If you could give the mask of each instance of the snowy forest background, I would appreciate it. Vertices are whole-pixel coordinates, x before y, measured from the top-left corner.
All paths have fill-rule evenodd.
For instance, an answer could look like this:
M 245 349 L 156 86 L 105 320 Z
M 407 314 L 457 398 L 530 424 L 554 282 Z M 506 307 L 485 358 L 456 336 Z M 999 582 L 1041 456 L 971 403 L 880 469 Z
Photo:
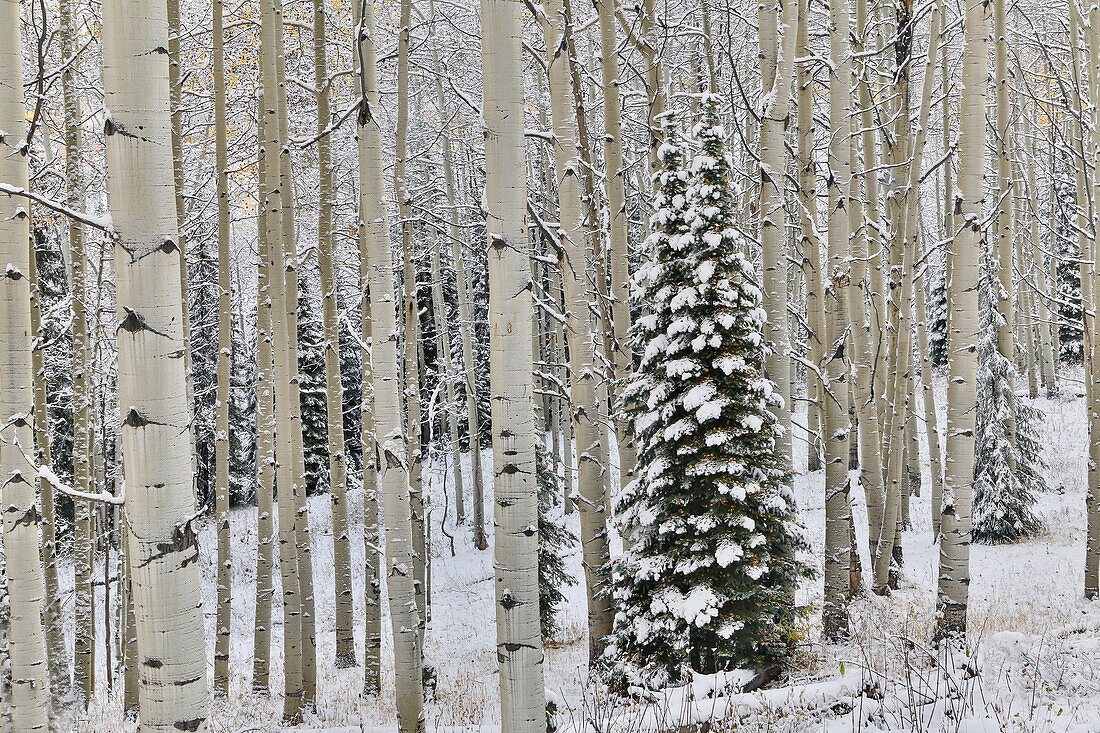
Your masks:
M 1078 3 L 770 0 L 757 5 L 710 0 L 384 1 L 0 0 L 0 254 L 7 266 L 0 309 L 0 368 L 5 587 L 0 602 L 0 719 L 5 730 L 320 730 L 685 731 L 695 730 L 1084 731 L 1100 729 L 1100 610 L 1100 364 L 1095 319 L 1100 158 L 1100 10 Z M 119 398 L 135 385 L 185 400 L 175 452 L 145 455 L 188 474 L 173 502 L 138 501 L 123 434 L 156 422 Z M 143 290 L 180 293 L 169 334 L 186 366 L 175 381 L 131 368 L 130 334 L 162 328 L 133 304 Z M 157 521 L 182 559 L 146 580 L 133 526 Z M 152 146 L 154 188 L 133 184 L 119 145 Z M 174 230 L 134 256 L 129 231 L 160 227 L 166 211 Z M 164 256 L 181 276 L 125 275 L 134 263 Z M 134 33 L 148 55 L 110 58 Z M 144 97 L 163 103 L 131 111 L 109 101 Z

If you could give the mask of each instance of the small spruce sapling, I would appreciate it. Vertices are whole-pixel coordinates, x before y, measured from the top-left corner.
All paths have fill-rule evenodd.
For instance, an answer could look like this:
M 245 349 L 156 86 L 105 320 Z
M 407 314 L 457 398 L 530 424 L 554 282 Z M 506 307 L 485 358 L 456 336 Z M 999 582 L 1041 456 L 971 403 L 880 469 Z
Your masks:
M 1012 543 L 1037 532 L 1042 524 L 1034 511 L 1036 493 L 1048 489 L 1039 471 L 1043 466 L 1037 436 L 1037 425 L 1042 413 L 1016 395 L 1012 385 L 1012 364 L 998 351 L 997 334 L 1004 321 L 996 306 L 1001 285 L 987 256 L 983 261 L 980 295 L 981 318 L 978 345 L 978 373 L 974 479 L 973 540 L 988 544 Z M 1007 438 L 1009 422 L 1015 419 L 1016 445 Z

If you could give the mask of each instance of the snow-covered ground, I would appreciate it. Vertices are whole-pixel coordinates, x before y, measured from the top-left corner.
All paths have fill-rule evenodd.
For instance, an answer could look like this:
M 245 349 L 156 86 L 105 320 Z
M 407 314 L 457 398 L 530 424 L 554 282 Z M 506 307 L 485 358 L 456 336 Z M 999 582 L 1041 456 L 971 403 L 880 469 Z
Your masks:
M 968 649 L 949 658 L 928 648 L 934 617 L 937 554 L 930 528 L 928 474 L 921 497 L 911 499 L 913 528 L 904 537 L 905 567 L 901 590 L 884 599 L 865 592 L 851 603 L 853 639 L 842 645 L 822 644 L 819 611 L 807 618 L 805 640 L 789 689 L 759 695 L 685 701 L 683 690 L 658 701 L 623 710 L 605 701 L 586 679 L 587 647 L 583 586 L 568 588 L 562 637 L 547 649 L 545 668 L 548 693 L 564 703 L 560 721 L 567 731 L 586 717 L 594 717 L 600 731 L 632 731 L 664 714 L 667 721 L 716 716 L 715 730 L 822 731 L 1100 731 L 1100 605 L 1083 600 L 1087 431 L 1082 398 L 1038 399 L 1045 416 L 1042 433 L 1047 478 L 1053 490 L 1039 499 L 1044 528 L 1039 537 L 1013 546 L 972 546 Z M 467 527 L 455 527 L 453 508 L 443 523 L 441 464 L 437 461 L 429 473 L 432 510 L 432 612 L 424 654 L 438 670 L 438 694 L 427 710 L 429 727 L 466 731 L 491 730 L 498 717 L 491 548 L 483 553 L 473 549 Z M 362 668 L 334 669 L 333 611 L 330 519 L 328 497 L 316 497 L 311 504 L 318 627 L 319 681 L 316 711 L 302 725 L 307 729 L 393 730 L 394 718 L 390 641 L 383 643 L 384 693 L 374 700 L 361 697 Z M 215 702 L 212 731 L 278 731 L 280 727 L 281 627 L 276 603 L 271 680 L 276 692 L 270 699 L 251 694 L 253 603 L 255 588 L 255 509 L 241 509 L 233 513 L 234 598 L 231 696 Z M 819 472 L 796 479 L 799 508 L 813 551 L 810 559 L 820 570 L 823 539 L 823 474 Z M 82 731 L 134 730 L 123 723 L 119 696 L 100 696 L 75 729 Z M 212 665 L 215 601 L 213 527 L 205 525 L 201 537 L 208 649 Z M 866 552 L 866 515 L 861 491 L 852 492 L 864 568 L 870 568 Z M 363 540 L 353 537 L 357 609 L 363 586 Z M 821 580 L 800 590 L 799 602 L 820 606 Z M 1063 393 L 1080 391 L 1079 372 L 1065 375 Z M 569 568 L 580 578 L 579 547 L 568 558 Z M 804 442 L 796 438 L 796 464 L 804 465 Z M 491 452 L 485 451 L 486 480 L 491 479 Z M 487 497 L 486 512 L 491 537 L 492 502 Z M 577 532 L 575 514 L 568 521 Z

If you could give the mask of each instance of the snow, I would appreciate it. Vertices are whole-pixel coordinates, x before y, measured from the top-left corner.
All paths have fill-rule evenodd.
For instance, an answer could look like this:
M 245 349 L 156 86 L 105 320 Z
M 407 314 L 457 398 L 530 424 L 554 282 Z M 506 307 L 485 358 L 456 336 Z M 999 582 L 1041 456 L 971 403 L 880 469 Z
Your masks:
M 971 546 L 970 620 L 971 654 L 935 652 L 928 645 L 934 623 L 938 552 L 930 529 L 928 460 L 922 434 L 923 491 L 911 500 L 913 528 L 904 535 L 905 566 L 900 589 L 887 598 L 865 593 L 852 601 L 851 641 L 825 645 L 819 640 L 821 580 L 803 585 L 796 602 L 813 606 L 794 663 L 794 677 L 776 689 L 741 694 L 745 671 L 664 691 L 657 699 L 612 703 L 588 683 L 586 617 L 583 584 L 566 589 L 562 637 L 546 648 L 545 686 L 559 702 L 562 733 L 592 733 L 579 723 L 587 715 L 605 723 L 600 731 L 655 731 L 668 721 L 732 721 L 717 730 L 811 731 L 815 733 L 1011 731 L 1090 733 L 1100 730 L 1100 605 L 1082 599 L 1087 438 L 1082 398 L 1036 400 L 1045 415 L 1040 432 L 1048 465 L 1045 476 L 1054 490 L 1039 497 L 1038 509 L 1045 526 L 1038 537 L 1012 546 Z M 432 613 L 425 652 L 438 671 L 438 698 L 427 707 L 429 731 L 499 732 L 499 693 L 496 675 L 492 551 L 473 550 L 468 529 L 454 527 L 453 510 L 443 527 L 439 459 L 425 480 L 432 508 Z M 360 699 L 361 669 L 334 670 L 333 609 L 331 567 L 321 561 L 332 552 L 328 496 L 312 499 L 320 664 L 318 708 L 297 731 L 394 731 L 392 652 L 387 619 L 383 624 L 383 693 L 378 699 Z M 232 511 L 233 553 L 232 677 L 228 699 L 214 701 L 215 731 L 280 730 L 281 616 L 277 603 L 273 621 L 272 698 L 250 694 L 254 579 L 255 509 Z M 810 550 L 806 557 L 820 572 L 823 537 L 823 472 L 805 475 L 805 432 L 797 426 L 795 494 Z M 66 729 L 100 733 L 136 730 L 122 720 L 121 699 L 101 689 L 85 718 Z M 215 614 L 215 536 L 212 522 L 200 523 L 200 537 L 208 650 L 212 661 Z M 866 582 L 870 559 L 866 555 L 866 513 L 862 493 L 853 483 L 853 511 Z M 707 614 L 709 599 L 704 588 L 680 599 L 666 599 L 686 614 Z M 362 538 L 352 534 L 355 599 L 362 597 Z M 579 546 L 564 559 L 572 574 L 583 577 Z M 352 491 L 353 522 L 361 522 L 360 493 Z M 62 566 L 62 592 L 71 592 L 71 566 Z M 796 398 L 795 426 L 805 425 L 803 402 Z M 492 480 L 491 451 L 483 452 L 485 480 Z M 942 415 L 946 385 L 941 378 L 936 385 Z M 715 553 L 719 564 L 735 551 L 731 546 Z M 578 513 L 566 516 L 568 527 L 578 531 Z M 491 529 L 492 496 L 486 496 L 486 516 Z M 927 706 L 908 703 L 931 692 Z M 443 529 L 455 537 L 453 555 Z M 1065 379 L 1063 392 L 1080 384 Z M 1064 376 L 1081 380 L 1080 369 Z M 463 455 L 464 469 L 469 476 L 469 456 Z

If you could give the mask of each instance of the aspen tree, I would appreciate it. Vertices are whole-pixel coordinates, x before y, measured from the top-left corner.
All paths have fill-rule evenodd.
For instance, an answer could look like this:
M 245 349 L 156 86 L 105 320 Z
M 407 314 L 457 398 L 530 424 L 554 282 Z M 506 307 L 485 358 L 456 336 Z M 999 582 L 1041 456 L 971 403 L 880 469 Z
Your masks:
M 813 152 L 814 142 L 813 95 L 813 65 L 804 61 L 798 64 L 797 83 L 797 111 L 799 240 L 799 249 L 801 254 L 808 326 L 810 331 L 808 353 L 811 362 L 819 368 L 823 361 L 825 329 L 823 299 L 820 242 L 817 224 L 817 186 Z M 816 374 L 807 372 L 808 471 L 816 471 L 821 469 L 821 449 L 823 397 L 821 381 Z M 795 56 L 800 59 L 809 59 L 809 0 L 798 0 L 797 13 L 803 21 L 797 26 Z
M 103 5 L 104 78 L 108 169 L 112 185 L 110 207 L 115 237 L 118 327 L 118 378 L 122 449 L 126 482 L 125 512 L 138 644 L 142 655 L 139 695 L 142 731 L 205 731 L 207 726 L 207 677 L 196 536 L 192 523 L 195 500 L 189 468 L 191 449 L 188 439 L 185 365 L 180 348 L 184 344 L 178 227 L 173 206 L 169 62 L 161 50 L 168 32 L 165 4 L 150 0 L 107 0 Z
M 194 403 L 191 346 L 186 237 L 184 231 L 186 216 L 186 179 L 183 167 L 182 93 L 180 39 L 180 0 L 166 0 L 167 5 L 170 102 L 172 133 L 172 149 L 174 197 L 178 235 L 177 239 L 181 254 L 180 263 L 180 277 L 182 300 L 185 367 L 188 411 L 193 417 Z M 193 468 L 197 471 L 194 454 L 195 444 L 195 424 L 193 418 L 189 429 L 193 455 Z
M 482 34 L 495 42 L 481 46 L 484 81 L 483 115 L 486 147 L 486 186 L 491 348 L 491 367 L 495 513 L 495 590 L 502 728 L 517 733 L 537 733 L 547 726 L 543 681 L 539 615 L 537 505 L 531 350 L 531 289 L 522 285 L 530 276 L 530 241 L 527 235 L 523 126 L 523 97 L 521 4 L 513 0 L 481 0 Z
M 73 447 L 73 485 L 78 492 L 91 493 L 92 487 L 89 441 L 91 428 L 90 340 L 88 332 L 85 287 L 85 270 L 86 264 L 84 231 L 77 222 L 69 222 L 68 243 L 70 255 L 73 311 L 72 331 Z M 90 505 L 86 501 L 74 500 L 73 554 L 74 576 L 74 679 L 81 705 L 87 705 L 94 690 L 95 676 L 91 573 L 92 542 Z M 75 57 L 62 76 L 65 117 L 65 146 L 66 203 L 72 210 L 82 210 L 84 185 L 81 157 L 82 136 L 81 129 L 82 114 L 79 94 L 74 76 L 77 62 Z M 63 54 L 72 59 L 74 23 L 71 0 L 60 3 Z
M 373 111 L 378 110 L 377 43 L 373 2 L 363 0 L 359 10 L 362 20 L 358 42 L 361 99 L 357 118 L 359 145 L 360 218 L 366 231 L 364 261 L 369 265 L 369 281 L 374 430 L 372 445 L 378 460 L 378 481 L 382 491 L 386 550 L 386 579 L 393 636 L 395 680 L 399 729 L 401 733 L 421 733 L 425 728 L 423 705 L 419 610 L 416 601 L 412 568 L 414 558 L 408 476 L 408 456 L 401 415 L 396 306 L 383 173 L 381 129 Z M 366 649 L 371 650 L 370 638 Z
M 949 291 L 949 367 L 945 465 L 937 601 L 937 637 L 962 635 L 966 629 L 973 478 L 976 366 L 976 342 L 978 327 L 978 289 L 986 134 L 985 127 L 986 88 L 988 81 L 989 6 L 983 2 L 966 6 L 964 21 L 964 46 L 960 108 L 959 170 L 958 175 L 959 201 L 956 207 L 959 217 L 951 251 Z
M 303 693 L 302 666 L 301 592 L 295 526 L 294 484 L 291 397 L 289 388 L 291 365 L 288 338 L 286 292 L 283 280 L 282 233 L 283 224 L 281 188 L 284 184 L 279 158 L 281 139 L 278 121 L 277 65 L 276 58 L 281 46 L 281 24 L 277 16 L 281 11 L 279 0 L 266 0 L 261 7 L 261 65 L 263 89 L 263 153 L 268 184 L 265 202 L 268 252 L 265 260 L 269 283 L 274 372 L 276 488 L 278 492 L 278 544 L 283 603 L 284 720 L 296 720 L 300 714 Z
M 871 238 L 864 217 L 864 202 L 860 190 L 860 179 L 869 186 L 869 176 L 863 173 L 858 180 L 853 175 L 849 205 L 849 217 L 851 256 L 850 279 L 848 294 L 849 319 L 852 339 L 853 390 L 858 426 L 857 433 L 863 458 L 860 463 L 858 479 L 866 497 L 869 553 L 873 563 L 881 530 L 884 488 L 881 462 L 877 456 L 881 442 L 881 431 L 873 395 L 873 352 L 871 314 L 868 307 L 872 296 L 868 273 L 868 243 Z M 861 136 L 852 135 L 850 139 L 850 166 L 853 171 L 861 170 L 860 150 L 867 155 Z
M 620 384 L 628 378 L 633 367 L 633 356 L 626 336 L 630 328 L 628 246 L 625 175 L 623 160 L 620 79 L 614 0 L 595 0 L 600 30 L 600 53 L 604 132 L 604 161 L 606 180 L 611 285 L 610 289 L 613 332 L 612 347 L 615 380 Z M 620 489 L 634 480 L 636 452 L 621 410 L 615 410 L 615 428 L 619 465 Z
M 229 502 L 229 409 L 232 349 L 230 261 L 230 215 L 226 111 L 226 84 L 224 60 L 223 0 L 213 0 L 212 39 L 213 72 L 215 99 L 215 169 L 218 227 L 218 289 L 217 378 L 215 440 L 215 517 L 217 529 L 217 601 L 214 660 L 214 696 L 228 696 L 232 607 Z
M 414 551 L 413 564 L 414 582 L 421 626 L 421 645 L 427 616 L 427 553 L 422 473 L 423 449 L 421 438 L 421 420 L 419 361 L 419 312 L 416 275 L 416 257 L 411 200 L 407 187 L 406 158 L 409 106 L 409 55 L 411 12 L 411 0 L 402 0 L 398 41 L 398 77 L 394 181 L 394 187 L 399 213 L 403 258 L 402 293 L 404 333 L 403 352 L 404 380 L 404 394 L 407 424 L 410 499 Z
M 33 423 L 34 403 L 31 315 L 30 215 L 24 201 L 9 195 L 0 197 L 0 255 L 5 263 L 0 285 L 0 433 L 0 483 L 2 487 L 3 549 L 6 562 L 6 577 L 8 629 L 7 650 L 11 670 L 10 723 L 15 731 L 46 731 L 48 726 L 49 684 L 42 625 L 43 579 L 39 542 L 39 518 L 35 493 L 35 469 L 29 458 L 34 449 Z M 26 120 L 23 98 L 19 5 L 18 0 L 0 0 L 0 132 L 0 180 L 27 189 L 29 147 L 25 136 Z
M 289 432 L 291 460 L 289 464 L 294 510 L 294 537 L 298 562 L 297 569 L 301 608 L 302 693 L 301 706 L 303 710 L 313 705 L 316 687 L 316 651 L 313 570 L 311 551 L 307 489 L 305 482 L 304 455 L 301 416 L 300 379 L 298 372 L 298 274 L 299 260 L 296 247 L 292 162 L 290 154 L 288 108 L 286 86 L 285 55 L 282 51 L 283 27 L 282 1 L 276 0 L 275 30 L 278 52 L 275 57 L 276 120 L 279 140 L 285 142 L 278 149 L 278 165 L 281 226 L 281 249 L 278 253 L 278 267 L 283 271 L 283 281 L 286 336 L 285 347 L 287 363 L 287 399 L 290 425 Z
M 381 692 L 381 582 L 380 571 L 381 549 L 378 497 L 378 457 L 375 426 L 375 406 L 372 343 L 373 328 L 370 294 L 369 236 L 373 236 L 378 226 L 387 232 L 388 226 L 384 220 L 373 229 L 367 217 L 371 202 L 366 196 L 367 192 L 383 190 L 383 183 L 368 168 L 372 149 L 368 145 L 380 146 L 377 123 L 372 123 L 370 112 L 378 102 L 373 20 L 373 7 L 368 0 L 354 3 L 355 36 L 353 48 L 357 70 L 357 89 L 360 99 L 356 133 L 359 156 L 359 183 L 360 193 L 357 235 L 359 249 L 360 283 L 363 300 L 361 304 L 362 359 L 361 439 L 363 462 L 363 535 L 365 560 L 364 605 L 364 695 L 375 696 Z M 370 34 L 362 10 L 370 4 Z M 380 212 L 376 209 L 371 213 L 385 215 L 384 207 Z
M 1095 598 L 1100 591 L 1100 390 L 1095 383 L 1100 372 L 1100 332 L 1096 328 L 1097 277 L 1100 248 L 1096 246 L 1097 224 L 1093 221 L 1089 230 L 1091 236 L 1083 238 L 1080 259 L 1085 366 L 1088 373 L 1086 396 L 1086 411 L 1089 423 L 1089 457 L 1087 511 L 1087 535 L 1085 566 L 1085 596 L 1090 599 Z M 1097 103 L 1100 99 L 1100 48 L 1100 8 L 1090 5 L 1088 20 L 1080 26 L 1086 52 L 1088 114 L 1085 118 L 1085 106 L 1081 107 L 1086 126 L 1092 134 L 1086 136 L 1085 153 L 1088 162 L 1085 167 L 1083 187 L 1078 190 L 1078 201 L 1086 200 L 1091 208 L 1100 200 L 1100 180 L 1094 168 L 1100 157 L 1100 140 L 1096 139 L 1100 131 L 1100 110 Z
M 75 57 L 75 23 L 72 0 L 62 0 L 59 4 L 59 31 L 64 69 L 61 75 L 64 113 L 65 177 L 65 203 L 72 210 L 82 210 L 81 129 L 81 110 L 75 75 L 78 68 L 78 61 Z M 73 338 L 72 373 L 74 439 L 73 444 L 74 486 L 88 490 L 87 482 L 80 483 L 78 471 L 81 461 L 87 467 L 87 453 L 81 449 L 79 439 L 87 428 L 84 395 L 85 378 L 83 345 L 86 341 L 86 328 L 83 304 L 83 230 L 78 222 L 68 221 L 68 249 L 71 262 L 70 281 L 73 314 L 72 329 Z M 47 625 L 47 650 L 51 667 L 51 690 L 56 699 L 62 696 L 70 689 L 69 658 L 60 621 L 61 609 L 59 604 L 56 609 L 48 606 L 45 618 Z M 56 515 L 47 506 L 46 482 L 42 482 L 43 513 L 52 528 L 44 528 L 45 533 L 53 532 L 56 539 Z M 60 604 L 60 595 L 50 596 L 50 586 L 56 583 L 57 568 L 55 555 L 53 568 L 46 566 L 46 583 L 47 601 Z M 54 633 L 49 629 L 55 625 L 60 640 L 50 641 Z M 79 326 L 83 333 L 79 345 L 76 337 Z M 78 256 L 81 260 L 78 271 L 76 260 Z M 48 432 L 44 442 L 49 445 Z
M 760 177 L 759 222 L 763 267 L 762 290 L 768 317 L 765 334 L 772 346 L 765 363 L 765 374 L 774 383 L 782 402 L 775 410 L 779 430 L 776 448 L 789 469 L 792 463 L 791 390 L 787 305 L 788 297 L 785 212 L 782 185 L 786 179 L 786 161 L 784 135 L 789 113 L 789 104 L 798 21 L 795 3 L 790 0 L 770 0 L 759 5 L 760 50 L 762 86 L 767 104 L 762 111 L 761 120 L 759 173 Z M 780 39 L 780 24 L 786 26 Z M 815 272 L 820 266 L 813 262 Z
M 998 306 L 1004 324 L 998 331 L 998 350 L 1011 364 L 1015 364 L 1014 344 L 1013 281 L 1013 215 L 1012 166 L 1010 153 L 1011 113 L 1009 102 L 1008 68 L 1007 9 L 1007 0 L 993 0 L 994 30 L 994 81 L 996 110 L 994 141 L 997 165 L 997 211 L 996 224 L 999 278 L 1002 291 Z M 1008 420 L 1006 425 L 1010 432 L 1007 438 L 1015 446 L 1014 420 Z
M 551 116 L 554 133 L 555 174 L 557 178 L 562 240 L 559 265 L 563 283 L 569 357 L 573 428 L 577 443 L 579 509 L 581 516 L 581 540 L 587 592 L 590 660 L 599 658 L 602 639 L 611 632 L 611 608 L 605 590 L 608 580 L 606 566 L 610 556 L 606 522 L 606 495 L 603 475 L 607 465 L 607 445 L 600 442 L 597 421 L 599 407 L 596 390 L 595 341 L 597 337 L 597 324 L 589 298 L 589 262 L 591 255 L 584 234 L 580 167 L 569 65 L 563 52 L 565 32 L 563 0 L 552 0 L 540 17 L 546 42 L 550 84 Z
M 326 47 L 326 20 L 323 0 L 313 0 L 314 87 L 317 101 L 317 152 L 319 172 L 318 242 L 318 266 L 322 293 L 329 481 L 331 494 L 334 550 L 336 666 L 342 668 L 355 666 L 355 655 L 353 625 L 353 593 L 351 584 L 350 537 L 347 498 L 347 464 L 343 417 L 343 392 L 341 380 L 337 291 L 338 285 L 335 272 L 335 246 L 332 221 L 335 196 L 330 134 L 329 87 Z
M 825 496 L 826 514 L 824 632 L 831 639 L 843 638 L 848 632 L 849 575 L 851 546 L 848 465 L 848 407 L 849 395 L 847 354 L 849 258 L 848 203 L 850 180 L 849 116 L 850 112 L 850 67 L 848 10 L 843 0 L 831 0 L 829 28 L 830 46 L 830 141 L 827 184 L 829 196 L 828 223 L 828 284 L 825 298 L 827 379 L 824 396 Z
M 256 410 L 257 522 L 257 538 L 256 605 L 254 631 L 253 691 L 265 694 L 270 692 L 271 615 L 274 590 L 272 573 L 274 556 L 275 422 L 275 404 L 272 341 L 272 304 L 270 263 L 273 229 L 268 216 L 270 189 L 269 172 L 263 146 L 269 135 L 266 126 L 270 123 L 265 112 L 264 92 L 258 96 L 258 113 L 257 120 L 259 141 L 257 164 L 258 177 L 257 266 L 257 406 Z

